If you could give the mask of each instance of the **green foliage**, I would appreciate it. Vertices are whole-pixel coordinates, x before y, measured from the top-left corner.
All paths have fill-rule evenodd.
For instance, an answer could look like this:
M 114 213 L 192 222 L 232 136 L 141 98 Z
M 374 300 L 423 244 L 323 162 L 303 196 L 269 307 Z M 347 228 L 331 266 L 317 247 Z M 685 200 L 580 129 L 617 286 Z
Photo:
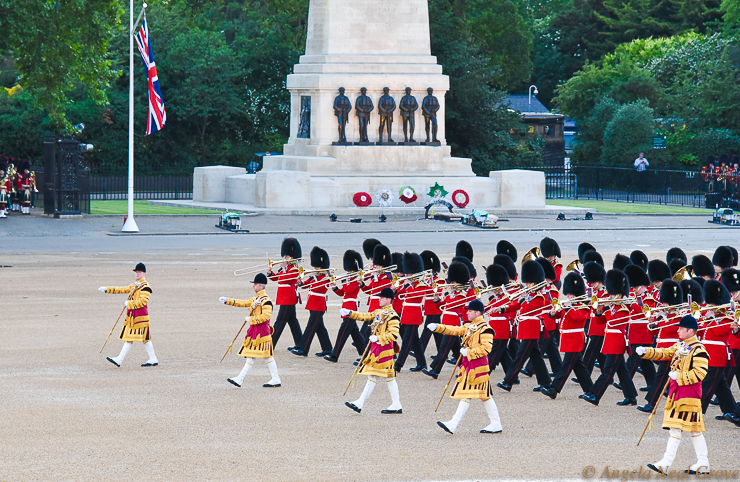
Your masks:
M 609 123 L 620 106 L 612 99 L 608 97 L 602 97 L 597 103 L 590 116 L 581 123 L 575 139 L 576 142 L 571 159 L 572 164 L 579 164 L 594 165 L 601 161 L 604 141 L 604 133 Z
M 724 12 L 723 19 L 729 29 L 734 29 L 738 27 L 740 23 L 740 0 L 722 0 L 721 6 L 721 10 Z
M 601 157 L 601 163 L 610 166 L 631 165 L 638 153 L 652 149 L 654 128 L 654 111 L 649 106 L 647 101 L 642 100 L 636 102 L 623 105 L 616 111 L 604 130 L 603 139 L 603 149 Z

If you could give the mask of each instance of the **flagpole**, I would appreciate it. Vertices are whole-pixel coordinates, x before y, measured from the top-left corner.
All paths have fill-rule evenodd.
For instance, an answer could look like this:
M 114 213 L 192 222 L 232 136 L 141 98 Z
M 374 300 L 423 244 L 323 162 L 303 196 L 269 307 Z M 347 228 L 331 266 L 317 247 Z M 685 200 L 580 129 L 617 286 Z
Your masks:
M 127 218 L 122 228 L 121 232 L 140 232 L 134 218 L 134 117 L 134 39 L 133 35 L 134 23 L 134 0 L 130 0 L 130 17 L 129 38 L 129 125 L 128 173 L 127 214 Z

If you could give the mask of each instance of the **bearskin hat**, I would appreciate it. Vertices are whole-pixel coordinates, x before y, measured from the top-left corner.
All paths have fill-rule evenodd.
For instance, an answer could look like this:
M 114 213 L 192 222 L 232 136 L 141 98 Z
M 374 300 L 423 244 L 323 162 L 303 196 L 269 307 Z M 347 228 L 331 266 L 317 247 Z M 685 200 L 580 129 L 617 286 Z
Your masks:
M 705 283 L 703 288 L 704 292 L 704 299 L 707 304 L 718 306 L 729 303 L 731 298 L 730 294 L 726 287 L 718 280 L 707 280 Z
M 359 252 L 352 250 L 348 250 L 344 253 L 343 260 L 343 268 L 345 272 L 355 272 L 359 270 L 363 267 L 363 259 Z
M 381 244 L 377 244 L 374 249 L 372 254 L 373 264 L 380 267 L 390 267 L 393 263 L 393 259 L 389 248 Z
M 573 295 L 577 297 L 585 295 L 586 291 L 585 283 L 582 277 L 578 273 L 572 272 L 567 275 L 563 281 L 563 295 Z
M 441 265 L 440 260 L 434 252 L 429 250 L 425 250 L 420 253 L 420 255 L 423 261 L 424 270 L 432 270 L 436 274 L 441 271 Z
M 584 276 L 587 282 L 591 284 L 598 282 L 604 282 L 605 280 L 606 272 L 601 264 L 594 261 L 591 261 L 584 264 L 583 269 Z
M 470 276 L 471 280 L 473 278 L 477 278 L 477 271 L 472 263 L 467 257 L 461 256 L 457 256 L 452 258 L 452 262 L 461 262 L 465 264 L 468 269 Z
M 510 280 L 516 280 L 517 276 L 517 269 L 513 259 L 507 255 L 503 254 L 499 254 L 494 257 L 493 264 L 501 266 L 505 268 L 509 276 Z
M 735 292 L 740 291 L 740 272 L 736 269 L 731 268 L 723 271 L 721 275 L 721 280 L 724 285 L 731 293 Z
M 446 280 L 450 283 L 456 283 L 462 285 L 467 284 L 470 280 L 470 274 L 467 267 L 465 263 L 453 261 L 450 265 L 447 271 L 447 275 Z
M 466 258 L 472 262 L 474 254 L 472 246 L 466 241 L 462 240 L 457 243 L 455 253 L 456 257 L 462 256 Z
M 711 261 L 707 256 L 703 255 L 697 255 L 692 258 L 692 265 L 695 275 L 701 277 L 706 277 L 714 278 L 715 274 L 714 266 Z
M 584 261 L 584 256 L 586 252 L 591 251 L 596 251 L 595 247 L 589 243 L 583 242 L 585 243 L 581 243 L 578 247 L 578 258 L 582 263 L 586 263 Z
M 632 262 L 629 257 L 621 254 L 617 254 L 614 259 L 613 264 L 613 269 L 624 271 L 625 266 L 632 264 Z
M 671 259 L 681 259 L 685 261 L 683 262 L 688 262 L 688 258 L 683 250 L 677 247 L 673 247 L 668 250 L 666 256 L 666 263 L 669 263 Z
M 560 248 L 557 242 L 553 239 L 549 237 L 544 237 L 540 242 L 540 250 L 544 258 L 548 258 L 552 256 L 562 257 Z
M 706 281 L 706 279 L 701 277 L 692 277 L 691 279 L 695 281 L 701 285 L 703 287 Z
M 646 272 L 639 267 L 639 265 L 631 264 L 625 267 L 624 272 L 627 275 L 630 286 L 634 288 L 640 286 L 649 286 L 650 282 L 649 278 Z
M 26 170 L 30 171 L 31 167 L 31 162 L 28 160 L 23 160 L 18 168 L 18 172 L 22 174 L 24 174 Z
M 557 276 L 554 267 L 545 257 L 541 257 L 534 260 L 539 263 L 542 267 L 545 274 L 545 279 L 550 281 L 554 281 Z
M 392 271 L 395 273 L 400 273 L 405 274 L 403 265 L 403 253 L 397 252 L 393 252 L 392 255 L 392 264 L 396 266 L 395 270 Z M 412 274 L 414 273 L 410 273 L 408 274 Z
M 322 269 L 326 269 L 330 268 L 330 259 L 328 253 L 323 249 L 317 246 L 315 246 L 310 253 L 310 263 L 312 267 Z
M 363 251 L 367 259 L 373 259 L 374 251 L 375 247 L 382 243 L 378 240 L 373 238 L 369 238 L 363 241 Z
M 516 262 L 518 255 L 517 251 L 513 244 L 508 241 L 504 240 L 500 240 L 497 244 L 496 251 L 498 255 L 506 255 L 510 257 L 512 261 Z M 493 264 L 496 264 L 495 260 Z
M 422 258 L 419 254 L 415 253 L 411 253 L 407 251 L 403 255 L 402 261 L 403 267 L 403 272 L 408 275 L 420 273 L 424 270 L 424 264 Z
M 730 245 L 726 246 L 732 253 L 733 257 L 733 261 L 732 265 L 733 267 L 738 266 L 738 253 L 737 249 L 732 246 L 728 246 Z
M 294 259 L 302 258 L 302 251 L 301 246 L 297 239 L 289 237 L 283 240 L 281 247 L 281 257 L 289 256 Z
M 584 265 L 589 262 L 595 262 L 599 264 L 603 267 L 604 263 L 602 256 L 598 252 L 594 251 L 588 251 L 584 253 L 582 261 Z
M 683 298 L 684 303 L 688 302 L 688 297 L 690 294 L 692 298 L 692 302 L 696 302 L 700 305 L 704 303 L 704 298 L 703 289 L 701 285 L 696 281 L 692 279 L 681 280 L 680 285 L 682 290 Z
M 675 305 L 683 303 L 683 292 L 679 283 L 671 279 L 665 279 L 662 284 L 661 288 L 659 301 L 667 305 Z
M 496 264 L 492 264 L 487 267 L 486 272 L 486 281 L 489 286 L 502 286 L 508 284 L 510 280 L 508 273 L 504 267 Z
M 720 267 L 722 269 L 726 269 L 731 267 L 733 262 L 733 258 L 732 251 L 726 246 L 719 246 L 715 251 L 712 260 L 713 265 Z
M 668 264 L 671 274 L 671 276 L 675 275 L 676 272 L 685 266 L 686 266 L 686 262 L 682 259 L 679 258 L 675 258 L 670 260 Z
M 643 271 L 647 271 L 648 262 L 649 262 L 647 255 L 640 250 L 634 250 L 630 255 L 630 259 L 632 263 L 640 267 Z
M 605 282 L 606 290 L 609 295 L 616 295 L 629 296 L 630 285 L 627 276 L 623 271 L 615 269 L 607 271 Z
M 541 264 L 536 261 L 532 260 L 528 260 L 523 263 L 521 269 L 521 279 L 522 283 L 532 283 L 536 284 L 541 282 L 545 280 L 545 273 L 543 269 Z
M 653 260 L 649 261 L 648 266 L 647 272 L 651 283 L 657 282 L 661 282 L 667 278 L 671 278 L 671 274 L 670 269 L 666 263 L 661 260 Z

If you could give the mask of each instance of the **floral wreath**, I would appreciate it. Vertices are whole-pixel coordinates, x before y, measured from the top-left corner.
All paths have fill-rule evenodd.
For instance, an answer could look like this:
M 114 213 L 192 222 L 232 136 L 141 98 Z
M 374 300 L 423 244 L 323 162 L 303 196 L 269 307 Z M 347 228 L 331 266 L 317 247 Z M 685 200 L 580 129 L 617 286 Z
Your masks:
M 458 189 L 453 192 L 452 196 L 452 200 L 455 205 L 459 208 L 464 208 L 468 205 L 469 201 L 469 196 L 466 191 L 462 190 L 463 189 Z
M 377 199 L 380 205 L 384 207 L 390 207 L 393 200 L 393 194 L 390 189 L 384 188 L 377 191 Z
M 358 192 L 353 195 L 353 201 L 356 206 L 361 207 L 365 207 L 369 206 L 372 202 L 372 198 L 369 193 L 363 192 Z
M 405 186 L 400 189 L 399 194 L 399 199 L 406 204 L 414 203 L 418 198 L 416 193 L 414 189 L 410 186 Z
M 430 187 L 430 190 L 427 195 L 430 197 L 435 198 L 443 198 L 448 195 L 448 191 L 446 191 L 442 185 L 439 185 L 436 181 L 434 186 Z

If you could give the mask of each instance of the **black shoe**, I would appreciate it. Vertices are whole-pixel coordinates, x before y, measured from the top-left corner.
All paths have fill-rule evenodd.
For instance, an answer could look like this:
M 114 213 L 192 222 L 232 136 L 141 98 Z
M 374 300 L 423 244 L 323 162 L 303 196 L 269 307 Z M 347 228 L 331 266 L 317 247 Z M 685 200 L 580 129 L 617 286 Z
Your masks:
M 533 373 L 525 368 L 520 370 L 520 374 L 522 374 L 528 377 L 532 377 L 533 375 Z
M 149 367 L 158 366 L 158 363 L 147 363 L 149 362 L 142 364 L 141 367 Z
M 506 390 L 504 391 L 510 392 L 512 388 L 513 387 L 505 382 L 500 382 L 496 385 L 500 388 Z
M 548 374 L 550 378 L 554 378 L 555 377 L 555 373 L 551 372 L 548 373 Z
M 577 397 L 580 399 L 585 399 L 591 396 L 591 393 L 587 392 L 587 393 L 582 394 Z
M 615 403 L 619 406 L 624 406 L 637 405 L 637 401 L 636 398 L 625 398 L 623 401 Z
M 557 394 L 557 392 L 552 388 L 545 388 L 540 391 L 540 392 L 544 394 L 550 398 L 554 400 L 556 398 Z
M 648 462 L 647 467 L 656 472 L 660 474 L 665 475 L 659 468 L 654 465 Z
M 350 402 L 345 402 L 345 405 L 358 413 L 361 413 L 361 409 L 357 407 L 357 406 Z
M 718 406 L 719 404 L 719 402 L 717 398 L 715 397 L 709 401 L 709 404 L 714 406 Z
M 740 427 L 740 417 L 739 417 L 734 413 L 726 413 L 724 414 L 723 415 L 724 419 L 730 422 L 739 427 Z
M 583 399 L 595 406 L 598 406 L 599 402 L 599 400 L 593 395 L 589 395 L 583 398 Z
M 409 351 L 408 356 L 415 357 L 415 352 L 413 351 Z
M 546 387 L 544 387 L 541 385 L 540 385 L 533 388 L 533 392 L 540 392 Z
M 339 359 L 331 355 L 329 355 L 322 357 L 326 360 L 335 363 L 337 363 Z
M 489 431 L 481 428 L 480 433 L 495 434 L 497 434 L 502 432 L 502 430 L 494 431 Z
M 396 410 L 391 410 L 383 409 L 385 410 L 381 410 L 381 414 L 403 414 L 402 409 Z
M 308 355 L 307 353 L 302 350 L 298 349 L 294 349 L 296 350 L 292 350 L 292 352 L 293 354 L 298 356 L 307 357 Z
M 571 380 L 571 381 L 576 382 L 578 382 L 578 379 L 576 377 L 572 377 Z
M 315 353 L 315 356 L 319 357 L 323 357 L 327 356 L 331 354 L 331 350 L 325 350 L 317 353 Z
M 443 422 L 439 421 L 436 423 L 445 431 L 450 434 L 453 434 L 453 432 L 451 431 L 445 426 Z
M 725 418 L 724 414 L 720 415 L 716 415 L 715 418 L 717 420 L 721 420 L 719 421 L 725 420 Z
M 432 370 L 425 369 L 421 370 L 424 374 L 429 376 L 433 378 L 433 379 L 437 379 L 439 374 Z
M 597 368 L 601 369 L 601 366 L 599 362 L 598 361 L 594 363 L 594 367 Z
M 512 385 L 520 384 L 520 380 L 519 378 L 515 378 L 517 379 L 513 380 Z
M 426 366 L 417 365 L 417 366 L 410 368 L 409 371 L 414 372 L 422 371 L 422 370 L 426 369 Z
M 542 359 L 548 359 L 549 357 L 547 353 L 543 353 L 542 355 Z
M 233 380 L 234 379 L 228 378 L 227 381 L 232 384 L 236 386 L 236 387 L 240 387 L 242 386 Z
M 613 382 L 612 385 L 613 386 L 619 390 L 622 390 L 622 388 L 620 384 L 616 382 Z
M 292 351 L 298 347 L 296 346 L 291 346 L 287 348 L 288 351 Z
M 644 386 L 646 387 L 640 387 L 639 390 L 641 392 L 647 392 L 651 389 L 650 388 L 649 386 Z
M 457 363 L 457 359 L 453 358 L 451 358 L 446 360 L 447 363 L 454 365 Z
M 643 372 L 641 367 L 639 365 L 636 370 L 638 373 L 642 374 Z
M 263 383 L 263 387 L 270 388 L 282 387 L 280 383 L 276 384 L 265 383 L 264 385 Z
M 397 371 L 397 373 L 401 371 L 402 367 L 398 367 L 394 365 L 394 369 L 396 373 Z
M 113 364 L 118 367 L 120 367 L 120 364 L 115 361 L 110 357 L 107 357 L 106 359 Z
M 652 413 L 654 407 L 651 404 L 647 403 L 645 405 L 641 406 L 637 406 L 637 410 L 647 413 Z

